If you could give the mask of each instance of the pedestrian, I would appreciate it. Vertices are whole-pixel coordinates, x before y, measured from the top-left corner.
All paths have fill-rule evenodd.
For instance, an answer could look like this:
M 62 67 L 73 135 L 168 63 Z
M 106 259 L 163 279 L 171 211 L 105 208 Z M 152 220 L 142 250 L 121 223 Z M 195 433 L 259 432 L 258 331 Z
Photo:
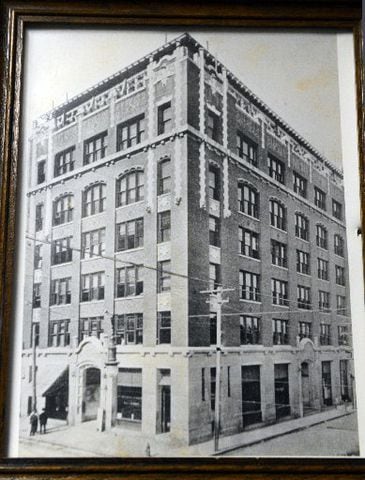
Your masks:
M 30 432 L 30 436 L 34 436 L 36 434 L 38 425 L 38 415 L 36 410 L 34 409 L 31 414 L 30 417 L 30 423 L 31 427 Z
M 40 428 L 40 433 L 43 434 L 41 433 L 45 434 L 46 432 L 46 426 L 48 418 L 48 416 L 45 408 L 43 408 L 42 412 L 39 416 Z

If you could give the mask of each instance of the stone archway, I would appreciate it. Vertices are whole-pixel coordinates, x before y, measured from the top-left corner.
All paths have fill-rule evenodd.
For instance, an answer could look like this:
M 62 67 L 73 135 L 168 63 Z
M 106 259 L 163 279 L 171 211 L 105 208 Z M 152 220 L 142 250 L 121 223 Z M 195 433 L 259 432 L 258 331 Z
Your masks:
M 299 343 L 300 352 L 298 356 L 300 376 L 299 375 L 300 391 L 301 415 L 308 415 L 317 411 L 317 403 L 316 399 L 318 395 L 316 381 L 316 373 L 315 369 L 316 363 L 316 354 L 313 343 L 309 338 L 304 338 Z

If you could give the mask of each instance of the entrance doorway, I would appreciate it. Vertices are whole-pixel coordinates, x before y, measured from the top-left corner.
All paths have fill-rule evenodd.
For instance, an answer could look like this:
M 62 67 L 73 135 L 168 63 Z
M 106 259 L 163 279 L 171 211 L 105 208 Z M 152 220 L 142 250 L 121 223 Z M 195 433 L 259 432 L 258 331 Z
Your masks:
M 161 433 L 169 432 L 171 423 L 171 389 L 170 385 L 165 385 L 161 387 Z
M 82 414 L 82 422 L 86 421 L 95 420 L 97 417 L 97 412 L 99 407 L 100 401 L 100 369 L 92 367 L 89 368 L 84 371 L 84 387 L 83 391 Z
M 45 398 L 45 407 L 48 417 L 57 419 L 66 420 L 68 413 L 69 382 L 69 371 L 67 367 L 55 380 L 53 383 L 43 394 Z
M 288 364 L 274 364 L 275 390 L 275 401 L 276 417 L 277 419 L 291 415 L 290 414 L 289 386 Z
M 330 361 L 326 361 L 322 362 L 322 389 L 323 401 L 324 405 L 329 406 L 331 406 L 333 402 L 332 395 L 331 373 L 331 365 Z
M 311 405 L 310 396 L 310 390 L 309 369 L 309 365 L 306 361 L 301 364 L 301 370 L 302 392 L 302 397 L 303 407 L 308 409 Z
M 241 366 L 242 396 L 242 413 L 243 425 L 244 427 L 252 424 L 258 423 L 262 421 L 261 403 L 260 372 L 260 366 Z
M 340 375 L 341 395 L 341 399 L 346 402 L 351 400 L 350 395 L 349 375 L 348 370 L 348 361 L 346 360 L 340 360 Z

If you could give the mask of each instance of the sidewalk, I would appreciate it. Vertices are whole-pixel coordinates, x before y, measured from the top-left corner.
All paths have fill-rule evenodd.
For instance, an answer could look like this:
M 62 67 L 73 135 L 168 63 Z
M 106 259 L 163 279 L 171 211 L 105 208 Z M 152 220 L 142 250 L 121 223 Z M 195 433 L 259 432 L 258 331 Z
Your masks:
M 170 434 L 163 434 L 156 436 L 147 437 L 139 431 L 116 427 L 110 432 L 96 432 L 96 422 L 93 421 L 70 427 L 64 422 L 55 420 L 49 420 L 49 429 L 47 434 L 29 437 L 29 422 L 28 418 L 21 419 L 19 453 L 22 457 L 22 444 L 25 452 L 31 451 L 31 446 L 37 447 L 37 453 L 43 445 L 44 457 L 52 456 L 52 447 L 59 449 L 65 448 L 65 458 L 68 452 L 74 451 L 75 456 L 116 457 L 133 456 L 131 457 L 146 456 L 146 448 L 149 443 L 151 456 L 179 457 L 188 456 L 208 456 L 213 455 L 213 440 L 196 445 L 184 446 Z M 336 418 L 351 414 L 355 412 L 348 406 L 342 406 L 304 417 L 290 420 L 220 438 L 219 443 L 219 454 L 228 454 L 239 447 L 249 446 L 293 432 L 305 429 Z

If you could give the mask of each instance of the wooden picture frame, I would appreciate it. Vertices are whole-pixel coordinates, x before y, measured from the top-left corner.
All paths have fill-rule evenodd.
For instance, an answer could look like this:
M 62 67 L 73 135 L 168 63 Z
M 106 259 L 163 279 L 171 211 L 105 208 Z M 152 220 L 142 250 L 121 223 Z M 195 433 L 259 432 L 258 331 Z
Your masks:
M 17 217 L 17 187 L 19 183 L 21 104 L 23 85 L 24 47 L 25 30 L 34 26 L 45 28 L 70 27 L 95 27 L 106 28 L 110 26 L 159 27 L 167 26 L 188 27 L 214 27 L 218 29 L 237 27 L 281 29 L 301 29 L 319 31 L 326 29 L 353 33 L 355 49 L 360 183 L 362 208 L 364 204 L 365 168 L 363 149 L 363 106 L 361 102 L 363 91 L 361 5 L 359 0 L 322 0 L 315 2 L 278 1 L 238 2 L 233 0 L 228 2 L 213 2 L 205 1 L 199 4 L 158 0 L 149 5 L 144 2 L 116 1 L 107 2 L 77 0 L 70 2 L 56 0 L 47 2 L 4 0 L 0 11 L 1 33 L 1 46 L 0 69 L 2 83 L 1 96 L 1 110 L 0 231 L 0 315 L 1 323 L 0 378 L 0 478 L 66 478 L 82 476 L 86 478 L 189 478 L 193 479 L 204 478 L 285 478 L 359 478 L 365 475 L 365 461 L 361 458 L 302 459 L 288 458 L 174 458 L 48 459 L 18 459 L 6 457 L 8 433 L 9 404 L 8 399 L 11 382 L 11 345 L 12 320 L 14 312 L 14 292 L 16 279 L 14 267 L 17 249 L 16 225 Z M 365 232 L 365 218 L 362 210 L 362 224 L 359 229 Z M 363 242 L 363 259 L 365 254 L 365 242 Z

